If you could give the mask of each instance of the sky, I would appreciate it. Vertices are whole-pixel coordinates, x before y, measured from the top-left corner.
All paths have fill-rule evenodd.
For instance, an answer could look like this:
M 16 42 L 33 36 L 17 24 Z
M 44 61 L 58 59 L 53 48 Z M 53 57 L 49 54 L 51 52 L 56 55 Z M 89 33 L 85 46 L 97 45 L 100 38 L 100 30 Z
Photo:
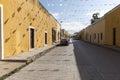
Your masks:
M 42 4 L 49 12 L 51 14 L 56 18 L 59 23 L 61 23 L 62 30 L 63 29 L 67 30 L 70 34 L 72 34 L 76 32 L 78 32 L 83 29 L 87 27 L 89 24 L 90 26 L 90 21 L 92 18 L 92 14 L 94 13 L 98 13 L 100 14 L 99 17 L 105 16 L 103 15 L 108 12 L 115 7 L 120 4 L 120 0 L 39 0 Z

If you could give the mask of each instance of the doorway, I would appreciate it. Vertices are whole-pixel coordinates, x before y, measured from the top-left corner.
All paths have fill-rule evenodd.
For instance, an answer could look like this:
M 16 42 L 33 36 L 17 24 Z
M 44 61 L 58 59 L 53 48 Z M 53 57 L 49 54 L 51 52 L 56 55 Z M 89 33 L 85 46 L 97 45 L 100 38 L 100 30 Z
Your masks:
M 56 40 L 56 32 L 52 27 L 52 42 L 54 43 Z
M 48 42 L 47 41 L 47 32 L 45 32 L 45 44 L 46 46 Z
M 35 29 L 34 28 L 30 28 L 30 49 L 36 48 L 35 47 Z
M 116 45 L 116 28 L 113 28 L 113 45 Z

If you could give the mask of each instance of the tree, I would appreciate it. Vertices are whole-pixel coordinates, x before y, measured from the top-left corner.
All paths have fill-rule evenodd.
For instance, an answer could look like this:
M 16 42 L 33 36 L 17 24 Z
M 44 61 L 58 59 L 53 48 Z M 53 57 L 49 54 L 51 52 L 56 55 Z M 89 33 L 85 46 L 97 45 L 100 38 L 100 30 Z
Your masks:
M 99 13 L 95 13 L 92 15 L 93 19 L 99 19 L 98 15 L 99 17 Z
M 100 19 L 99 14 L 100 13 L 95 13 L 92 15 L 91 24 L 92 24 L 99 19 Z

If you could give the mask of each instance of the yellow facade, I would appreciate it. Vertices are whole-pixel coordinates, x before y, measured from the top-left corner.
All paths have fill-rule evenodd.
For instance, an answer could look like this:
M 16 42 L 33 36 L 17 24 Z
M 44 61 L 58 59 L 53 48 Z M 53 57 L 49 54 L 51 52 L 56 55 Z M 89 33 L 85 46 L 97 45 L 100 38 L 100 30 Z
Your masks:
M 85 29 L 81 30 L 78 34 L 78 38 L 81 40 L 85 40 Z
M 56 32 L 55 36 L 57 36 L 55 38 L 55 42 L 59 42 L 60 40 L 60 34 L 61 26 L 53 16 L 49 16 L 51 17 L 50 24 L 53 30 L 54 29 Z M 56 28 L 56 26 L 57 26 L 57 27 Z
M 61 32 L 61 36 L 64 40 L 64 38 L 69 38 L 70 36 L 70 34 L 68 33 L 69 32 L 64 29 L 62 29 Z
M 34 49 L 37 48 L 41 48 L 47 45 L 52 45 L 52 28 L 54 28 L 56 32 L 57 35 L 55 36 L 58 36 L 58 34 L 60 31 L 59 29 L 60 25 L 54 17 L 48 13 L 48 11 L 40 4 L 38 0 L 0 0 L 0 5 L 4 6 L 3 7 L 3 31 L 4 37 L 3 35 L 4 45 L 4 58 L 5 58 L 22 53 L 23 52 L 30 51 L 31 49 L 30 44 L 31 46 L 31 40 L 30 36 L 33 34 L 34 34 L 33 39 L 34 37 Z M 45 44 L 45 33 L 47 34 L 47 39 L 46 37 L 47 44 Z M 59 37 L 56 37 L 56 41 L 59 41 Z M 31 32 L 33 29 L 33 33 Z
M 100 44 L 104 44 L 105 38 L 105 21 L 103 17 L 102 19 L 94 23 L 86 28 L 85 31 L 84 36 L 85 34 L 85 40 L 87 41 L 91 41 L 89 42 Z
M 107 45 L 116 46 L 120 47 L 120 36 L 119 38 L 120 34 L 120 5 L 119 5 L 107 13 L 100 19 L 96 22 L 92 24 L 83 30 L 85 31 L 80 31 L 79 35 L 85 37 L 81 39 L 83 39 L 83 40 L 98 44 Z
M 113 9 L 105 15 L 105 19 L 107 19 L 105 21 L 106 25 L 105 29 L 106 27 L 106 32 L 105 30 L 106 34 L 106 44 L 111 45 L 119 46 L 120 48 L 120 5 L 119 5 Z

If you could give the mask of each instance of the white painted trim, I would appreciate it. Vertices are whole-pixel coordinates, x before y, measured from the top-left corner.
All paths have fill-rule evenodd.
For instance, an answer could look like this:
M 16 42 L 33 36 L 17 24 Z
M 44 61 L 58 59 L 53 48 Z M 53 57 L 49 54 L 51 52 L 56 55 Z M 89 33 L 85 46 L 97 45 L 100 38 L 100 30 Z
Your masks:
M 48 44 L 48 32 L 46 31 L 44 31 L 44 45 L 46 48 L 47 44 L 46 45 L 45 42 L 45 33 L 47 33 L 47 42 Z
M 29 26 L 29 51 L 31 51 L 36 48 L 36 44 L 35 46 L 36 40 L 36 35 L 35 31 L 36 33 L 35 27 Z M 34 48 L 31 48 L 30 44 L 31 45 L 30 37 L 31 33 L 30 34 L 30 29 L 34 29 Z
M 35 27 L 31 26 L 29 26 L 29 29 L 32 29 L 30 28 L 35 29 Z
M 0 56 L 1 54 L 0 59 L 4 59 L 4 37 L 3 24 L 3 6 L 4 5 L 0 4 L 1 10 L 1 25 L 0 30 L 1 28 L 1 34 L 0 32 L 1 36 L 1 48 L 2 48 L 0 52 L 1 53 Z
M 47 33 L 49 32 L 45 31 L 43 32 Z

